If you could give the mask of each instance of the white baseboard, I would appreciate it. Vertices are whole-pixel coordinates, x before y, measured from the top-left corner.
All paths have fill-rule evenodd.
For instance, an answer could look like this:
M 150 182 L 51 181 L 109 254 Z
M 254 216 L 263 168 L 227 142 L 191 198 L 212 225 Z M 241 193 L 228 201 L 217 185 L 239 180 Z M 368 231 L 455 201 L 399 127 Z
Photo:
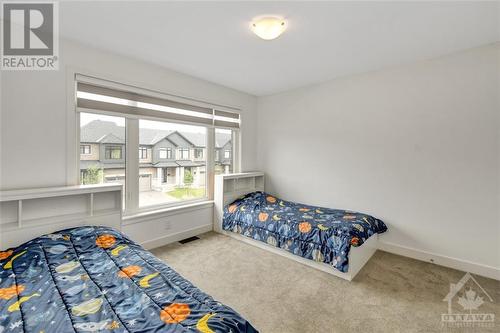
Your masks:
M 432 263 L 466 272 L 468 272 L 497 280 L 500 280 L 500 269 L 490 266 L 441 255 L 419 250 L 412 248 L 399 245 L 392 243 L 384 242 L 379 240 L 378 247 L 379 245 L 379 250 L 419 260 Z
M 180 240 L 198 235 L 207 232 L 211 231 L 213 228 L 212 224 L 208 224 L 206 225 L 200 226 L 172 234 L 160 237 L 140 243 L 140 245 L 149 250 L 155 248 L 169 244 Z

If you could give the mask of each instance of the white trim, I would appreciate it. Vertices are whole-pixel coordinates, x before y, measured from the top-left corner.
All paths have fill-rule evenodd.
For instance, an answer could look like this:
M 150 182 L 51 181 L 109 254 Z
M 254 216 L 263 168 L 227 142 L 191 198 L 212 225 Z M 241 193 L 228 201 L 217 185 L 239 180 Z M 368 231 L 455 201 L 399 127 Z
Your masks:
M 211 231 L 213 226 L 211 224 L 203 225 L 203 226 L 193 228 L 183 231 L 168 235 L 156 238 L 140 243 L 140 245 L 149 250 L 155 248 L 169 244 L 187 238 Z
M 121 191 L 123 185 L 119 184 L 107 183 L 106 184 L 88 185 L 65 186 L 57 187 L 35 188 L 10 190 L 0 191 L 0 202 L 22 200 L 41 198 L 56 197 L 63 196 L 84 194 L 115 191 Z
M 79 150 L 80 142 L 80 118 L 77 114 L 76 109 L 76 88 L 75 71 L 67 67 L 66 76 L 66 144 L 66 185 L 70 186 L 73 185 L 78 185 L 80 182 L 80 170 L 79 166 L 80 160 Z
M 139 159 L 136 152 L 139 150 L 139 121 L 136 119 L 132 119 L 125 117 L 125 148 L 126 152 L 125 161 L 125 172 L 126 176 L 125 183 L 126 183 L 125 190 L 125 214 L 133 214 L 139 210 L 139 176 L 140 174 Z
M 352 281 L 357 274 L 363 267 L 377 250 L 377 243 L 378 235 L 376 234 L 371 237 L 360 247 L 351 247 L 349 255 L 349 271 L 344 273 L 338 270 L 329 264 L 318 262 L 293 254 L 278 247 L 275 247 L 263 242 L 257 241 L 233 232 L 221 231 L 220 233 L 248 244 L 284 257 L 304 265 L 344 279 L 350 281 Z
M 383 251 L 411 258 L 455 269 L 466 272 L 474 273 L 474 274 L 498 280 L 500 280 L 500 269 L 490 266 L 471 262 L 466 260 L 450 257 L 416 249 L 409 247 L 398 245 L 393 243 L 380 241 L 379 244 L 379 249 Z
M 141 212 L 134 215 L 130 215 L 122 217 L 122 225 L 124 226 L 139 223 L 146 221 L 160 218 L 184 213 L 202 209 L 209 207 L 213 207 L 213 201 L 208 201 L 204 200 L 206 201 L 174 206 L 166 208 L 149 211 Z

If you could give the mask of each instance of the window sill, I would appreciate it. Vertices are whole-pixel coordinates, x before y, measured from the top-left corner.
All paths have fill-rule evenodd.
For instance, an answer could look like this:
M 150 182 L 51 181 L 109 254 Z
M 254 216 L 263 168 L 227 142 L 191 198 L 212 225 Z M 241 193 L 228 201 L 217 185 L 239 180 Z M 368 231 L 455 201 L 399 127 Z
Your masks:
M 204 200 L 204 201 L 175 206 L 146 211 L 128 215 L 124 215 L 122 218 L 122 226 L 129 225 L 142 222 L 147 220 L 154 219 L 165 216 L 174 215 L 184 213 L 191 211 L 205 208 L 209 207 L 213 207 L 214 202 L 211 200 Z

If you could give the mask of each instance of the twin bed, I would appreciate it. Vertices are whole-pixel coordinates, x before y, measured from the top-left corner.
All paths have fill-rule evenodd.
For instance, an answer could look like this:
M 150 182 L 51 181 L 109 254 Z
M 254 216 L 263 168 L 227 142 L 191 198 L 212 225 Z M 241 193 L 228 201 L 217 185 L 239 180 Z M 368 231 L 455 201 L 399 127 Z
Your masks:
M 195 332 L 257 332 L 251 324 L 231 308 L 220 303 L 201 291 L 153 255 L 115 229 L 114 222 L 111 226 L 81 226 L 50 233 L 33 239 L 18 246 L 0 252 L 0 332 Z M 376 250 L 377 235 L 388 229 L 382 221 L 366 214 L 318 207 L 282 200 L 264 192 L 264 173 L 246 173 L 217 176 L 215 187 L 214 230 L 340 277 L 351 280 Z M 24 233 L 21 227 L 21 201 L 17 195 L 11 197 L 19 201 L 18 227 L 10 226 L 12 235 Z
M 55 332 L 59 333 L 74 332 L 242 332 L 257 332 L 248 322 L 232 309 L 220 303 L 201 291 L 161 261 L 119 232 L 111 228 L 86 226 L 64 230 L 36 238 L 15 248 L 0 252 L 0 332 Z
M 330 264 L 332 268 L 344 273 L 349 272 L 349 254 L 352 247 L 358 247 L 364 244 L 371 236 L 384 232 L 388 229 L 382 221 L 369 215 L 350 211 L 330 209 L 308 205 L 282 200 L 264 192 L 257 191 L 248 194 L 228 205 L 224 209 L 222 229 L 227 231 L 231 231 L 289 252 L 295 255 L 321 263 Z

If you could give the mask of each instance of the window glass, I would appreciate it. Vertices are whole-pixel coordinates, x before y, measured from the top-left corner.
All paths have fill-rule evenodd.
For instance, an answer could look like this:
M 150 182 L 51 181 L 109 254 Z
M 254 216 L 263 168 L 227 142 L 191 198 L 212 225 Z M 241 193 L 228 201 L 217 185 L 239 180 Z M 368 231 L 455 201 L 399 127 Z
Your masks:
M 148 149 L 145 147 L 140 147 L 139 150 L 139 158 L 142 159 L 147 159 L 148 157 Z
M 215 131 L 215 168 L 214 170 L 215 174 L 232 173 L 233 171 L 232 146 L 233 148 L 232 135 L 232 130 L 222 129 L 217 128 Z
M 91 154 L 91 145 L 80 145 L 80 154 L 88 155 Z
M 108 159 L 116 159 L 118 160 L 122 158 L 122 147 L 113 145 L 112 146 L 108 145 L 105 145 L 105 158 Z
M 84 185 L 107 183 L 117 183 L 122 184 L 125 188 L 125 161 L 124 157 L 125 151 L 125 118 L 87 113 L 80 113 L 80 150 L 82 154 L 80 156 L 80 183 Z
M 179 148 L 180 159 L 183 160 L 188 160 L 189 158 L 189 148 L 181 148 L 180 150 Z
M 203 158 L 203 149 L 201 148 L 197 148 L 195 149 L 194 150 L 194 155 L 196 156 L 193 156 L 197 159 Z
M 199 199 L 206 198 L 206 160 L 202 157 L 195 159 L 190 157 L 190 150 L 199 148 L 203 149 L 206 145 L 207 129 L 202 126 L 183 125 L 159 121 L 139 120 L 139 145 L 148 147 L 152 152 L 153 159 L 149 162 L 139 161 L 139 207 L 144 207 Z M 176 159 L 171 153 L 177 148 L 179 155 Z

